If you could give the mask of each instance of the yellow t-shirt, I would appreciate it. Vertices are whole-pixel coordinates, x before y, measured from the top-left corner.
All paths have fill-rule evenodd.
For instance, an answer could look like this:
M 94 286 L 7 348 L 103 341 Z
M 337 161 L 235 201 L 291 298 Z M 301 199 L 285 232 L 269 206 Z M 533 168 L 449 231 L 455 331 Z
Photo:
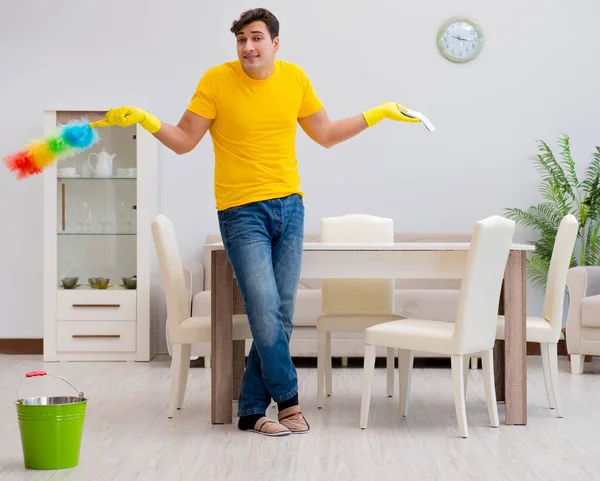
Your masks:
M 210 129 L 215 155 L 214 184 L 217 210 L 221 210 L 253 202 L 281 197 L 295 193 L 302 194 L 295 150 L 297 119 L 313 114 L 323 107 L 313 88 L 309 78 L 298 65 L 276 59 L 273 74 L 266 80 L 254 80 L 245 73 L 239 61 L 228 62 L 210 69 L 202 77 L 188 107 L 190 111 L 208 119 L 214 119 Z

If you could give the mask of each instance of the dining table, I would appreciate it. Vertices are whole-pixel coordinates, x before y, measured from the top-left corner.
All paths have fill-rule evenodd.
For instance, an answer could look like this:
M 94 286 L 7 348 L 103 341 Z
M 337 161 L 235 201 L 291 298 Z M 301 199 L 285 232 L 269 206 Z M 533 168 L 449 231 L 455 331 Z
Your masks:
M 371 243 L 343 243 L 303 242 L 300 279 L 376 278 L 420 280 L 427 279 L 462 279 L 470 247 L 470 242 L 417 242 Z M 233 402 L 239 395 L 245 363 L 245 340 L 232 340 L 232 315 L 244 313 L 244 303 L 230 263 L 222 242 L 206 245 L 210 248 L 211 276 L 211 423 L 216 424 L 231 424 L 233 420 Z M 527 425 L 526 316 L 526 253 L 535 249 L 534 245 L 513 243 L 508 256 L 499 300 L 498 313 L 505 316 L 505 339 L 496 341 L 494 348 L 494 365 L 497 402 L 505 403 L 504 420 L 506 425 Z

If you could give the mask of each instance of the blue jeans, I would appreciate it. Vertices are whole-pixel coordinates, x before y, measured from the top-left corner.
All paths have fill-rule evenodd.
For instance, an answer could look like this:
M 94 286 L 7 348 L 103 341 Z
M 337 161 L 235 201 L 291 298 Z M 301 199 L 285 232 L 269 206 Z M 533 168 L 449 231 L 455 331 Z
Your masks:
M 246 365 L 238 405 L 238 415 L 265 414 L 271 400 L 281 402 L 292 398 L 298 391 L 297 374 L 290 355 L 289 342 L 293 327 L 293 315 L 300 272 L 304 229 L 304 207 L 301 195 L 294 194 L 286 197 L 257 202 L 218 211 L 219 225 L 225 249 L 240 287 L 253 338 Z

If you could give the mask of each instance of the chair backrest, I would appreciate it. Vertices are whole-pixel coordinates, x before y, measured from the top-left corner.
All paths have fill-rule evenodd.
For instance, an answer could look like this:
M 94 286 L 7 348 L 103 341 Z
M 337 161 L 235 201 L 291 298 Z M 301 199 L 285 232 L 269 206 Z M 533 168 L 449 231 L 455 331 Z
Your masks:
M 168 218 L 160 214 L 152 221 L 152 232 L 160 267 L 161 277 L 165 291 L 167 314 L 167 330 L 177 329 L 180 323 L 184 320 L 189 317 L 188 306 L 189 302 L 183 267 L 172 223 Z
M 341 315 L 348 314 L 377 315 L 394 313 L 394 288 L 393 279 L 324 279 L 322 283 L 322 315 Z M 394 244 L 394 227 L 392 219 L 360 214 L 349 214 L 336 217 L 322 218 L 321 223 L 321 242 L 350 243 L 359 243 L 363 242 L 389 244 Z
M 492 349 L 494 345 L 498 320 L 498 309 L 502 284 L 515 230 L 515 222 L 500 216 L 491 216 L 477 222 L 474 227 L 463 278 L 461 285 L 458 309 L 454 331 L 454 337 L 458 351 L 462 353 L 470 353 L 482 350 Z
M 579 225 L 577 220 L 574 215 L 568 214 L 562 219 L 558 229 L 554 244 L 549 268 L 543 307 L 543 317 L 550 323 L 557 340 L 559 339 L 562 326 L 564 298 L 566 290 L 566 284 L 568 271 L 570 267 L 571 261 L 577 238 Z

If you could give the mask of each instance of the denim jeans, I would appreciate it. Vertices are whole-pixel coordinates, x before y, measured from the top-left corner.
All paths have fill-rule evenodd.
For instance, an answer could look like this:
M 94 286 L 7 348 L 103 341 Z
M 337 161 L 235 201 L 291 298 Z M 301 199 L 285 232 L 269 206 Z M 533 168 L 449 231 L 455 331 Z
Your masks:
M 257 202 L 218 211 L 219 225 L 225 249 L 240 287 L 253 338 L 246 365 L 238 405 L 238 415 L 265 414 L 272 399 L 277 402 L 288 400 L 298 392 L 297 374 L 290 355 L 289 342 L 293 327 L 293 317 L 297 287 L 300 273 L 304 228 L 304 207 L 301 195 L 294 194 L 281 198 Z

